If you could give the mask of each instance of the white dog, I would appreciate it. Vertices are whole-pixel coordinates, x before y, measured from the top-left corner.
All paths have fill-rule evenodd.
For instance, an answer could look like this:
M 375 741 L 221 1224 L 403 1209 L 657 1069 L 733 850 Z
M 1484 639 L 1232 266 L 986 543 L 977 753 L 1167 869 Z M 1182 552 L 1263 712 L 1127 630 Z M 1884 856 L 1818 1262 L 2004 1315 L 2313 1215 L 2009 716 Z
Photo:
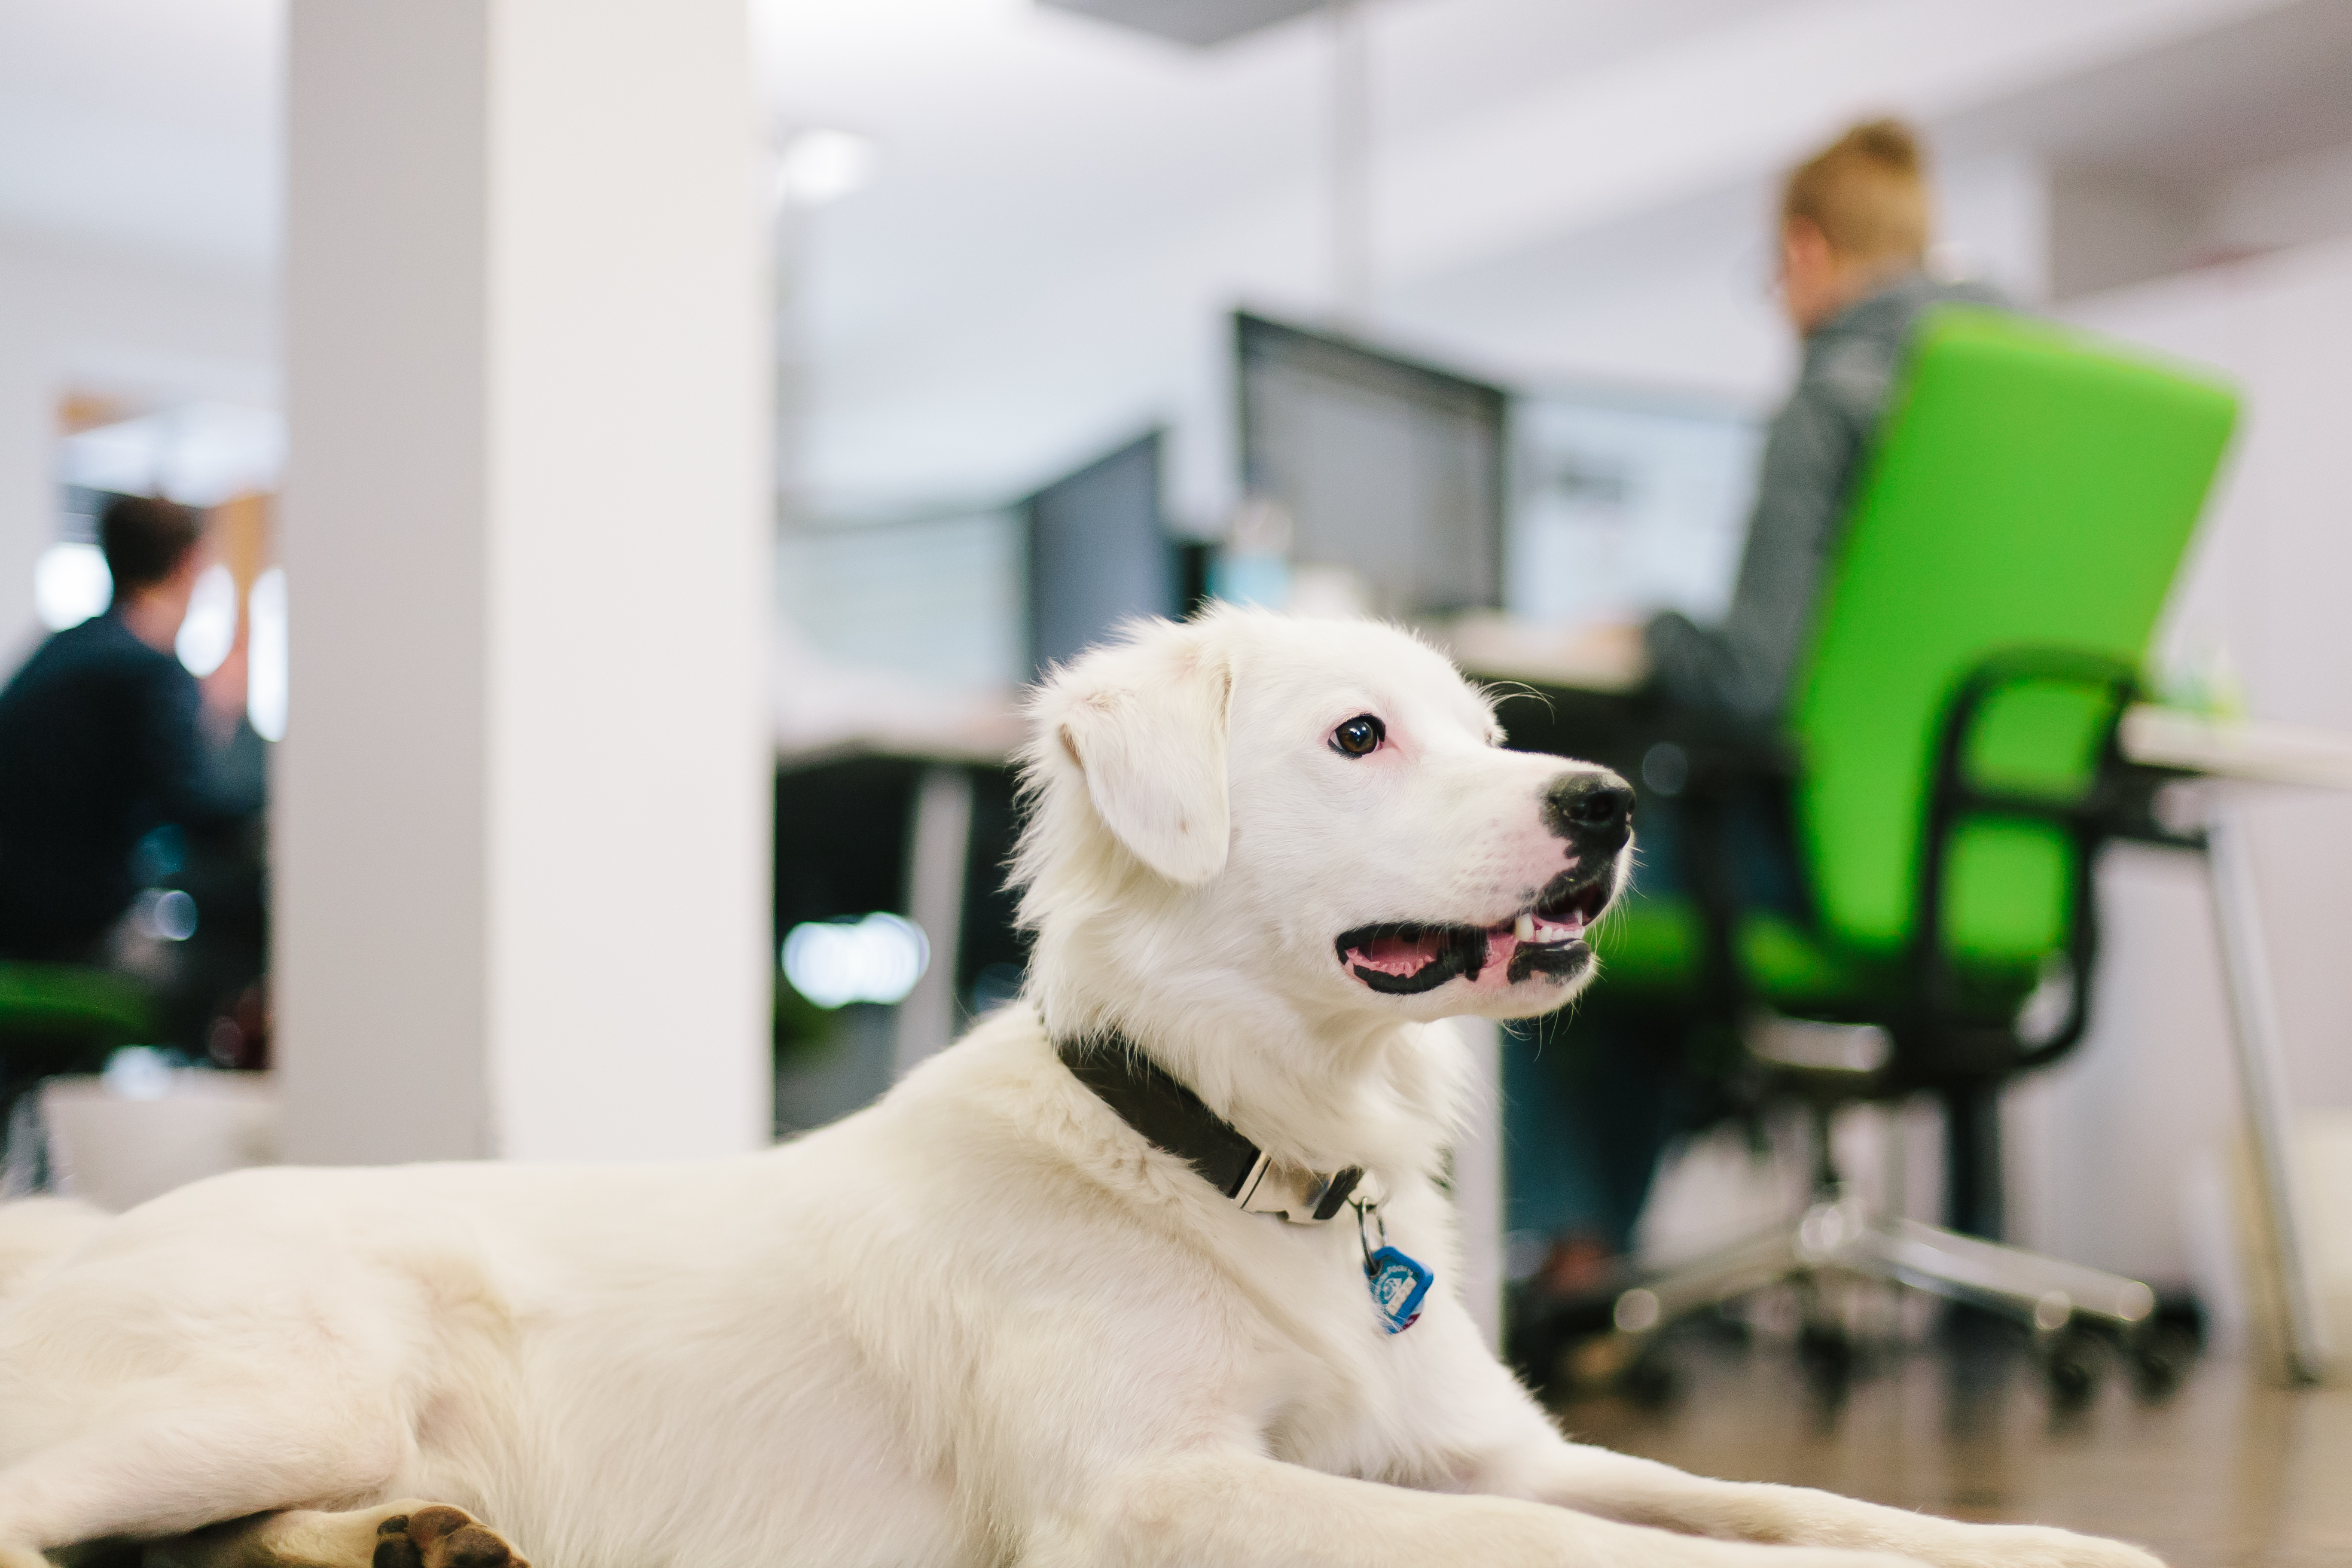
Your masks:
M 463 1165 L 244 1173 L 195 1184 L 116 1219 L 26 1280 L 0 1314 L 0 1568 L 39 1568 L 43 1552 L 102 1539 L 146 1541 L 149 1563 L 488 1568 L 526 1555 L 549 1568 L 776 1568 L 780 1565 L 1506 1564 L 2153 1568 L 2137 1550 L 2046 1529 L 1969 1526 L 1801 1489 L 1712 1481 L 1564 1440 L 1481 1342 L 1456 1299 L 1454 1222 L 1439 1182 L 1463 1065 L 1445 1016 L 1531 1016 L 1559 1006 L 1592 965 L 1580 934 L 1624 880 L 1630 791 L 1601 769 L 1502 750 L 1488 704 L 1437 654 L 1392 628 L 1223 611 L 1185 626 L 1150 622 L 1056 676 L 1035 700 L 1029 823 L 1015 868 L 1036 939 L 1031 990 L 860 1115 L 761 1155 L 672 1166 Z

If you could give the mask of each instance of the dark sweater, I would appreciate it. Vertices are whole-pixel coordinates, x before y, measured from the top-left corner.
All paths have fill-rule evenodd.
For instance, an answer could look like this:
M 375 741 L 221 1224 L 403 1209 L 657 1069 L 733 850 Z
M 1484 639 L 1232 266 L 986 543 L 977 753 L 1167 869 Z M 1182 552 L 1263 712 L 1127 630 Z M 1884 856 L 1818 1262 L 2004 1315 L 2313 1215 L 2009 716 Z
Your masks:
M 1644 635 L 1657 684 L 1676 703 L 1755 724 L 1770 723 L 1781 712 L 1860 466 L 1887 399 L 1916 319 L 1930 305 L 1947 301 L 2000 304 L 2000 297 L 1979 284 L 1941 284 L 1915 272 L 1843 310 L 1806 337 L 1798 384 L 1769 426 L 1737 587 L 1722 625 L 1701 627 L 1678 613 L 1664 613 L 1651 622 Z
M 262 805 L 257 781 L 231 779 L 201 731 L 199 685 L 173 655 L 148 647 L 110 612 L 48 637 L 0 693 L 0 954 L 23 958 L 79 957 L 119 919 L 139 889 L 132 855 L 146 835 L 165 825 L 197 829 L 249 814 Z

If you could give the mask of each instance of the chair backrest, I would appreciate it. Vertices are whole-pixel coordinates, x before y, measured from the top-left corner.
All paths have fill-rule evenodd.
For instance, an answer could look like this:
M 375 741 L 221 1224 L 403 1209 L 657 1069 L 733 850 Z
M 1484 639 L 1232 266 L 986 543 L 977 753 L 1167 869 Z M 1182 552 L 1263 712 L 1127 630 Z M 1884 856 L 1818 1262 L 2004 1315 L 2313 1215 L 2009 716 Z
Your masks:
M 1797 825 L 1826 937 L 1850 951 L 1892 956 L 1913 936 L 1925 819 L 1941 720 L 1958 682 L 1988 655 L 2014 647 L 2072 648 L 2139 664 L 2227 442 L 2237 407 L 2231 393 L 2204 379 L 2053 325 L 1982 308 L 1947 306 L 1922 318 L 1837 552 L 1792 695 L 1789 723 L 1804 762 Z M 1991 819 L 1961 827 L 1942 902 L 1949 949 L 1973 962 L 2029 968 L 2064 940 L 2070 845 L 2054 828 Z M 2062 796 L 2085 785 L 2095 764 L 2104 708 L 2081 689 L 2028 689 L 1994 700 L 1968 762 L 1979 781 Z

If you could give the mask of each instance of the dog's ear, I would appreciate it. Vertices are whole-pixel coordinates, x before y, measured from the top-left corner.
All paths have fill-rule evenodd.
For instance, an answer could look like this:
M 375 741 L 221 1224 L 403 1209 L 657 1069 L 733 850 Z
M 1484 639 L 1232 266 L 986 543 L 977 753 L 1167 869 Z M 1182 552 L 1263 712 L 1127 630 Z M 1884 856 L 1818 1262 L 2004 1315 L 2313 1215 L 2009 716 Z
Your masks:
M 1214 877 L 1226 864 L 1230 827 L 1227 785 L 1227 730 L 1232 682 L 1230 667 L 1198 640 L 1161 623 L 1127 646 L 1089 655 L 1061 675 L 1038 706 L 1037 717 L 1051 731 L 1039 736 L 1039 751 L 1056 746 L 1078 770 L 1096 814 L 1120 843 L 1154 871 L 1178 884 L 1194 887 Z

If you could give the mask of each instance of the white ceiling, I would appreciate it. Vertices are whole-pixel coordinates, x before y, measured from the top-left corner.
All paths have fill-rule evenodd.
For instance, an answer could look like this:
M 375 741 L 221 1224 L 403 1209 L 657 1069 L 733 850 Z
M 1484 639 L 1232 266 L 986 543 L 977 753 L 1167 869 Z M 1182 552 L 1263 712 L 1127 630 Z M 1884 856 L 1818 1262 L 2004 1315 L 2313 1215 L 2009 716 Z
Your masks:
M 208 268 L 261 272 L 273 266 L 278 246 L 282 0 L 0 0 L 0 226 L 135 251 Z
M 1320 178 L 1329 66 L 1326 26 L 1312 16 L 1205 52 L 1015 0 L 759 0 L 760 70 L 780 122 L 840 125 L 875 136 L 882 145 L 882 175 L 870 189 L 822 214 L 821 350 L 829 359 L 914 330 L 930 315 L 963 318 L 972 299 L 1055 290 L 1104 268 L 1191 247 L 1204 232 L 1298 198 Z M 1393 147 L 1419 142 L 1584 73 L 1739 20 L 1792 8 L 1798 0 L 1404 0 L 1376 9 L 1375 140 Z M 1298 210 L 1298 231 L 1312 243 L 1315 214 Z
M 1013 493 L 1151 418 L 1212 419 L 1220 312 L 1241 299 L 1311 315 L 1328 303 L 1323 193 L 1330 62 L 1328 23 L 1313 16 L 1202 51 L 1019 0 L 752 0 L 758 67 L 778 132 L 817 123 L 864 132 L 880 147 L 876 183 L 814 216 L 806 230 L 805 320 L 815 412 L 802 460 L 817 489 L 853 510 Z M 1740 237 L 1770 170 L 1853 111 L 1886 106 L 1921 116 L 1965 152 L 2029 147 L 2077 162 L 2221 162 L 2352 137 L 2352 7 L 2338 0 L 1370 0 L 1378 274 L 1382 314 L 1416 342 L 1525 371 L 1591 369 L 1570 348 L 1513 357 L 1514 321 L 1548 289 L 1596 300 L 1679 267 L 1730 297 L 1746 258 Z M 0 226 L 265 280 L 276 263 L 281 0 L 0 0 Z M 1769 306 L 1754 291 L 1710 305 L 1727 332 L 1769 333 Z
M 2352 7 L 2338 0 L 2304 0 L 2297 4 L 2265 6 L 2218 26 L 2196 29 L 2164 45 L 2119 56 L 2067 79 L 2063 89 L 1995 98 L 1951 117 L 1944 128 L 1944 140 L 1958 147 L 2000 144 L 2033 146 L 2066 170 L 2126 174 L 2165 182 L 2211 181 L 2262 163 L 2352 141 Z
M 856 10 L 811 0 L 761 5 L 765 75 L 782 114 L 869 132 L 884 143 L 884 174 L 871 189 L 815 215 L 807 281 L 814 383 L 805 473 L 817 495 L 855 512 L 914 498 L 973 499 L 1017 491 L 1161 418 L 1214 437 L 1220 313 L 1237 300 L 1313 317 L 1330 304 L 1324 198 L 1331 52 L 1327 23 L 1312 16 L 1204 53 L 1009 0 L 869 0 Z M 1727 300 L 1755 193 L 1773 170 L 1855 112 L 1893 108 L 1937 124 L 1988 104 L 2063 93 L 2074 79 L 2284 10 L 2352 10 L 2263 0 L 1395 0 L 1370 6 L 1378 318 L 1423 348 L 1528 373 L 1508 325 L 1545 291 L 1645 291 L 1644 311 L 1673 305 L 1654 285 L 1660 243 L 1688 275 L 1695 247 L 1715 246 L 1707 310 L 1742 345 L 1723 388 L 1750 392 L 1776 365 L 1771 310 L 1757 289 Z M 1548 353 L 1553 373 L 1622 374 L 1622 342 L 1590 355 Z M 1213 440 L 1179 453 L 1179 471 L 1226 467 Z M 1548 274 L 1548 257 L 1565 248 L 1591 265 Z M 1685 374 L 1685 354 L 1654 374 Z

